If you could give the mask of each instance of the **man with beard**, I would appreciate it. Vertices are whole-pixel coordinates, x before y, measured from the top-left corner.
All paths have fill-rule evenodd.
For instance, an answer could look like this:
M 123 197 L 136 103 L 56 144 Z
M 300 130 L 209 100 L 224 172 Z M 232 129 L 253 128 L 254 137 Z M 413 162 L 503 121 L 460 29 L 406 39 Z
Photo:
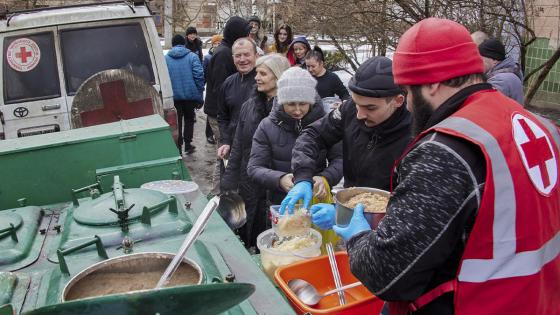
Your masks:
M 318 179 L 313 177 L 319 153 L 331 147 L 342 140 L 343 148 L 343 171 L 345 187 L 363 186 L 389 190 L 391 171 L 396 160 L 401 156 L 410 140 L 410 131 L 411 117 L 405 106 L 405 97 L 403 91 L 394 84 L 391 59 L 379 56 L 368 60 L 361 65 L 349 83 L 352 98 L 330 113 L 304 130 L 297 140 L 293 150 L 292 163 L 295 184 L 283 201 L 280 211 L 284 213 L 286 206 L 292 213 L 295 203 L 302 198 L 306 209 L 311 199 L 313 186 L 319 187 Z M 323 228 L 330 228 L 334 223 L 335 210 L 332 204 L 317 204 L 310 210 L 313 214 L 313 222 Z
M 560 195 L 558 180 L 560 134 L 554 124 L 525 110 L 518 103 L 495 90 L 483 78 L 484 67 L 477 47 L 464 26 L 449 20 L 430 18 L 413 25 L 400 39 L 393 60 L 394 81 L 407 91 L 408 108 L 413 114 L 416 137 L 396 167 L 393 180 L 394 186 L 385 216 L 376 229 L 372 230 L 363 215 L 363 206 L 358 204 L 348 227 L 332 227 L 346 242 L 352 273 L 375 295 L 387 301 L 391 315 L 411 314 L 559 314 L 560 286 Z

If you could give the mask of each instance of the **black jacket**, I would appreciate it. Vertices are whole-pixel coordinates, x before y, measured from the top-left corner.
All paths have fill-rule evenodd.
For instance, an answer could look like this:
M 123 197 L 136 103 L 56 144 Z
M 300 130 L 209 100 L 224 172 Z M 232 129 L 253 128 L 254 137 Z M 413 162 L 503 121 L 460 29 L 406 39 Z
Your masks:
M 411 138 L 411 115 L 406 109 L 404 104 L 395 111 L 386 121 L 375 127 L 371 128 L 366 127 L 363 121 L 356 120 L 356 107 L 353 101 L 349 100 L 320 120 L 310 125 L 298 139 L 293 151 L 292 166 L 294 173 L 294 179 L 295 183 L 305 180 L 310 181 L 314 173 L 314 164 L 318 157 L 320 151 L 330 147 L 342 140 L 343 146 L 343 161 L 344 187 L 360 186 L 371 187 L 386 190 L 390 189 L 390 176 L 395 162 L 403 153 Z
M 254 93 L 243 105 L 240 112 L 239 119 L 235 132 L 227 167 L 222 177 L 221 186 L 221 191 L 235 190 L 245 182 L 250 182 L 247 172 L 247 166 L 250 156 L 253 136 L 261 120 L 268 116 L 273 106 L 273 100 L 267 100 L 265 95 L 257 92 L 253 89 Z
M 347 244 L 352 273 L 361 280 L 370 291 L 384 300 L 393 301 L 412 301 L 439 285 L 454 278 L 457 272 L 469 233 L 472 229 L 484 188 L 486 173 L 485 159 L 479 147 L 465 140 L 445 134 L 432 132 L 420 139 L 401 161 L 397 169 L 396 186 L 394 190 L 384 218 L 376 230 L 360 233 L 351 238 Z M 450 98 L 433 113 L 425 126 L 418 126 L 423 130 L 430 128 L 448 117 L 460 108 L 468 97 L 477 91 L 491 88 L 490 84 L 476 84 L 463 89 Z M 446 293 L 413 314 L 434 314 L 449 315 L 453 314 L 453 294 Z
M 309 112 L 301 121 L 294 119 L 284 112 L 283 106 L 275 105 L 270 115 L 261 122 L 254 135 L 250 158 L 247 169 L 247 173 L 251 179 L 269 190 L 269 200 L 274 204 L 279 204 L 286 194 L 280 187 L 280 178 L 291 171 L 292 150 L 298 137 L 303 129 L 325 115 L 322 105 L 319 99 Z M 342 177 L 342 146 L 340 142 L 327 150 L 321 150 L 315 164 L 315 171 L 313 175 L 324 176 L 332 187 L 338 183 Z
M 206 93 L 204 112 L 211 117 L 217 117 L 218 113 L 218 107 L 217 102 L 221 86 L 225 79 L 237 71 L 233 62 L 232 52 L 231 48 L 234 42 L 239 38 L 247 36 L 250 29 L 249 23 L 243 19 L 238 17 L 233 17 L 228 20 L 224 29 L 224 37 L 220 45 L 214 51 L 213 56 L 210 60 L 208 67 Z
M 196 53 L 202 63 L 203 60 L 202 47 L 202 42 L 199 38 L 195 38 L 194 42 L 189 41 L 188 38 L 185 38 L 185 47 L 189 49 L 190 51 Z
M 346 89 L 338 75 L 328 70 L 326 70 L 325 74 L 319 77 L 315 77 L 317 84 L 316 89 L 321 98 L 332 97 L 336 95 L 342 100 L 348 100 L 350 97 L 348 90 Z
M 256 70 L 254 68 L 250 73 L 243 75 L 238 72 L 228 77 L 223 84 L 218 99 L 218 115 L 217 117 L 219 125 L 221 138 L 219 143 L 231 145 L 234 137 L 239 115 L 239 113 L 244 102 L 248 100 L 250 96 L 254 91 Z

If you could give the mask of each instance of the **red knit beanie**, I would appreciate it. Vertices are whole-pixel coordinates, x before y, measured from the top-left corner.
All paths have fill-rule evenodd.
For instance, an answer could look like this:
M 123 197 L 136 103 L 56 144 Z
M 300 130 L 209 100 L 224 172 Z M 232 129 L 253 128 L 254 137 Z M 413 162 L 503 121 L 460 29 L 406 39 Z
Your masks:
M 451 20 L 434 18 L 429 18 L 419 22 L 406 31 L 401 37 L 393 57 L 393 72 L 395 83 L 399 85 L 418 85 L 439 82 L 465 75 L 484 72 L 483 63 L 477 46 L 473 41 L 469 33 L 465 27 Z

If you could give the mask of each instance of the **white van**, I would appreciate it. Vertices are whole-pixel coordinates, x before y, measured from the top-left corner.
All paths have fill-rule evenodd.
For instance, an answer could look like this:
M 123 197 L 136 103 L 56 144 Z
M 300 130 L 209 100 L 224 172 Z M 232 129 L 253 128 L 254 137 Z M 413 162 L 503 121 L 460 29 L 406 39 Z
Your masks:
M 71 129 L 70 115 L 73 98 L 81 84 L 87 79 L 98 72 L 110 69 L 127 69 L 149 82 L 158 92 L 162 102 L 164 118 L 172 127 L 176 127 L 176 114 L 173 104 L 172 89 L 160 42 L 151 13 L 144 1 L 123 2 L 116 2 L 35 9 L 7 14 L 0 19 L 0 38 L 3 43 L 1 69 L 2 77 L 0 105 L 0 139 L 8 139 Z

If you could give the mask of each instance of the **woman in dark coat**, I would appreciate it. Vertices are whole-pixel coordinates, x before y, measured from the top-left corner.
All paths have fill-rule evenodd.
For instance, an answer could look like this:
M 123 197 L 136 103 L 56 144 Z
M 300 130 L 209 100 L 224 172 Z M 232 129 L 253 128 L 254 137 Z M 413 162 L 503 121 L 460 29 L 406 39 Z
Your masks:
M 300 133 L 306 126 L 323 117 L 325 113 L 320 100 L 315 90 L 316 80 L 306 71 L 299 68 L 291 68 L 285 72 L 278 84 L 279 88 L 277 101 L 270 115 L 261 122 L 254 135 L 250 158 L 247 171 L 250 178 L 267 189 L 269 201 L 274 204 L 279 204 L 293 185 L 291 169 L 292 150 Z M 342 148 L 340 142 L 327 150 L 323 150 L 316 162 L 315 169 L 317 175 L 313 177 L 315 194 L 319 197 L 323 197 L 327 193 L 324 183 L 324 178 L 331 187 L 337 184 L 342 177 Z
M 228 164 L 222 177 L 220 189 L 224 193 L 230 191 L 237 190 L 244 201 L 247 214 L 247 223 L 237 231 L 247 248 L 255 247 L 257 235 L 266 229 L 267 215 L 265 200 L 265 191 L 251 180 L 249 178 L 246 171 L 251 149 L 253 135 L 262 119 L 268 116 L 272 108 L 274 98 L 277 92 L 277 79 L 290 65 L 286 58 L 278 54 L 274 54 L 261 57 L 256 61 L 256 88 L 253 94 L 242 106 L 231 149 Z

